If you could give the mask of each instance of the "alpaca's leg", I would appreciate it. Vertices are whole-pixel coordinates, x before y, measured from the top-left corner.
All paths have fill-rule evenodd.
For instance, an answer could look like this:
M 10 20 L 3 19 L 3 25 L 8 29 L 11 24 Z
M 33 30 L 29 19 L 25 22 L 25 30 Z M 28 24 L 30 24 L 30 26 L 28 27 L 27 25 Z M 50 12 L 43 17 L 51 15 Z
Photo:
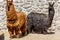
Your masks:
M 20 28 L 17 28 L 16 26 L 15 30 L 15 34 L 18 39 L 21 35 L 20 32 Z
M 8 31 L 10 35 L 10 37 L 11 39 L 14 35 L 14 29 L 13 31 L 11 27 L 8 27 Z
M 21 31 L 23 36 L 26 36 L 27 34 L 27 29 L 26 28 L 22 28 Z
M 26 24 L 24 24 L 21 29 L 22 34 L 23 36 L 27 35 L 27 31 Z

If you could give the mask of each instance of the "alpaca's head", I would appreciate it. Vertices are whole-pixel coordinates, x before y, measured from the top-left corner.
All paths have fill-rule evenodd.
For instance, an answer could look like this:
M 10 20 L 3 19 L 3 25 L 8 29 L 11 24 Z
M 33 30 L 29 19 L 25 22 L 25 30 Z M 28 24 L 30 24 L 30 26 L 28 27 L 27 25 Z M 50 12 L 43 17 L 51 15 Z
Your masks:
M 7 20 L 11 22 L 15 22 L 13 21 L 17 19 L 17 15 L 14 7 L 13 0 L 6 0 L 7 4 L 6 6 L 6 10 Z
M 10 11 L 10 6 L 11 8 L 13 4 L 13 0 L 7 0 L 8 11 Z
M 13 5 L 13 0 L 7 0 L 7 5 L 9 6 Z

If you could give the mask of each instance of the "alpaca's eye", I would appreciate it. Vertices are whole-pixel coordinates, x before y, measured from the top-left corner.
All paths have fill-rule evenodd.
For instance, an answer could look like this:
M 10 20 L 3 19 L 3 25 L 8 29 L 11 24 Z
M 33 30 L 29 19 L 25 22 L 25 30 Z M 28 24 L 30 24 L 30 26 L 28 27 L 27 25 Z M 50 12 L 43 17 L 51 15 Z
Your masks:
M 12 3 L 9 3 L 9 5 L 12 5 Z
M 9 22 L 13 24 L 14 23 L 16 22 L 13 20 L 9 20 Z
M 10 11 L 10 6 L 8 6 L 8 11 Z

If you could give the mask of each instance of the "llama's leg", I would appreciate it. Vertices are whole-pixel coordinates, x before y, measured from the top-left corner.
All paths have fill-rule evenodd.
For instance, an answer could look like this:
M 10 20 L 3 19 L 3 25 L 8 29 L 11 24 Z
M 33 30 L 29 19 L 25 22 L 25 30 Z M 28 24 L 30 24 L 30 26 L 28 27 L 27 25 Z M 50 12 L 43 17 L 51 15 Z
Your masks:
M 13 38 L 14 34 L 14 30 L 10 27 L 8 27 L 8 31 L 10 35 L 10 38 Z
M 44 31 L 47 31 L 43 28 L 41 28 L 41 32 L 42 34 L 46 34 L 46 32 Z
M 30 24 L 27 28 L 27 34 L 31 33 L 32 31 L 32 26 Z
M 15 30 L 15 34 L 18 39 L 21 35 L 20 32 L 20 28 L 17 28 L 16 26 Z
M 33 26 L 32 22 L 33 24 L 32 18 L 31 14 L 30 16 L 29 14 L 27 17 L 27 34 L 31 33 L 32 31 L 32 24 Z
M 43 29 L 43 34 L 47 34 L 48 33 L 46 29 L 44 27 Z
M 41 28 L 41 32 L 43 35 L 43 28 Z
M 44 29 L 45 34 L 49 33 L 47 31 L 47 29 Z
M 31 33 L 32 31 L 33 29 L 34 31 L 34 26 L 29 24 L 27 26 L 27 34 Z

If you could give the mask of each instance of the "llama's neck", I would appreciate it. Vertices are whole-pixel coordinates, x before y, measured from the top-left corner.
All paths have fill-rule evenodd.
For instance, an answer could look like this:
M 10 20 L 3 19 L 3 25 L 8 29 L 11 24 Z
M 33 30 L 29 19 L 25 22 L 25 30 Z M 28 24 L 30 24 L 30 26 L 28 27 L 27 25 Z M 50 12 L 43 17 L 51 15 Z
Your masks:
M 50 21 L 49 25 L 51 26 L 53 19 L 55 13 L 54 8 L 53 9 L 49 9 L 49 15 L 48 13 L 49 19 L 49 23 Z
M 15 10 L 14 5 L 10 5 L 10 8 L 9 5 L 6 5 L 6 12 L 7 18 L 11 19 L 12 20 L 17 19 L 17 15 Z M 8 4 L 8 3 L 7 2 L 7 4 Z

